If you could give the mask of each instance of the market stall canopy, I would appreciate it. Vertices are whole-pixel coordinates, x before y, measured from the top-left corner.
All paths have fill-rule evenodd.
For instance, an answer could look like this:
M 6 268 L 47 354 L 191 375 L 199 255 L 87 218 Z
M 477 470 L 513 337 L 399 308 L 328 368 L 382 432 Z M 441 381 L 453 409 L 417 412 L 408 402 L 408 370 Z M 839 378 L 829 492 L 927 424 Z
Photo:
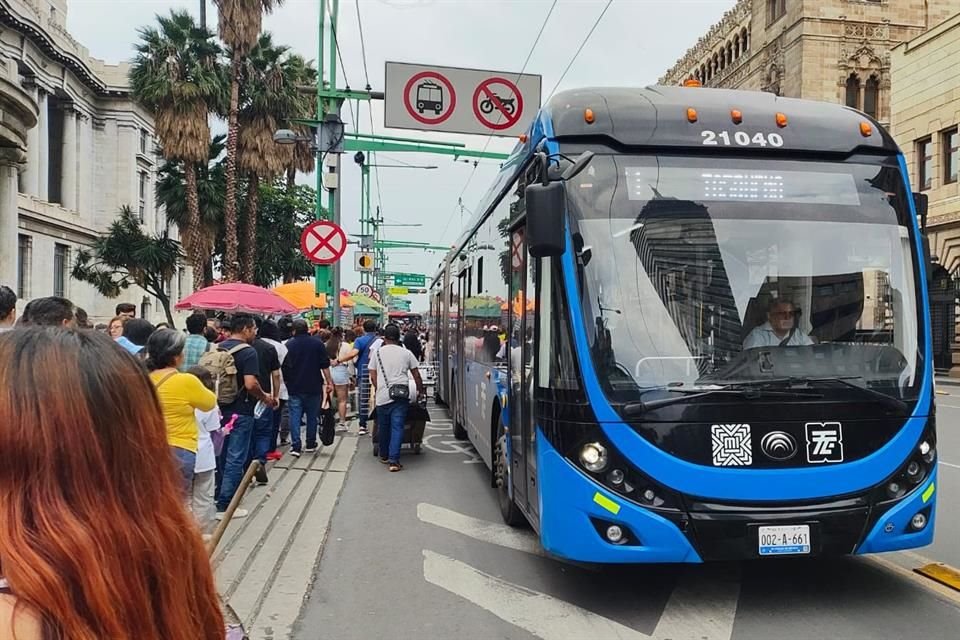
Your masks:
M 375 314 L 380 310 L 386 309 L 386 307 L 372 298 L 358 293 L 351 294 L 351 298 L 356 304 L 365 306 L 372 310 Z M 356 315 L 360 313 L 359 311 L 355 311 Z
M 241 283 L 225 283 L 202 289 L 179 301 L 174 307 L 179 311 L 197 310 L 204 311 L 221 311 L 235 313 L 244 312 L 262 314 L 292 314 L 298 311 L 292 304 L 272 291 L 253 285 Z
M 327 308 L 327 297 L 325 293 L 317 295 L 315 291 L 315 284 L 310 280 L 280 285 L 272 289 L 273 292 L 286 300 L 300 311 L 313 308 L 322 309 Z M 353 307 L 354 303 L 349 294 L 340 293 L 340 308 Z

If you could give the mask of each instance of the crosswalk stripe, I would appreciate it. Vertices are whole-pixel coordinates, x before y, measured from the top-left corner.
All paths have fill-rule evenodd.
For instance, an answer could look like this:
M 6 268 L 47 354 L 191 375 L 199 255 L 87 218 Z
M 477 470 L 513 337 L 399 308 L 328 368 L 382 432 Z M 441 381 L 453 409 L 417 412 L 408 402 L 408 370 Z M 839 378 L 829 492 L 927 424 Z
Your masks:
M 448 529 L 474 539 L 484 542 L 536 555 L 544 556 L 545 554 L 538 540 L 531 533 L 513 529 L 505 525 L 475 518 L 441 507 L 426 503 L 420 503 L 417 507 L 418 518 L 425 523 Z

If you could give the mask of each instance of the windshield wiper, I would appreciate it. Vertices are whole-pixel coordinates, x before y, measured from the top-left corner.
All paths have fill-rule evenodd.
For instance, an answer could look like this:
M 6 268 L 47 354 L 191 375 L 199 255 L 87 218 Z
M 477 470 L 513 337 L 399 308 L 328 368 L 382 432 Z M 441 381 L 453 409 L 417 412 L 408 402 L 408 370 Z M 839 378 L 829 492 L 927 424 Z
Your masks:
M 696 398 L 717 395 L 737 395 L 752 399 L 763 397 L 791 397 L 820 398 L 823 394 L 804 392 L 776 391 L 765 388 L 769 384 L 789 381 L 789 378 L 753 382 L 735 383 L 709 388 L 697 388 L 689 389 L 673 387 L 657 387 L 644 390 L 643 394 L 655 391 L 662 391 L 670 393 L 678 393 L 683 395 L 667 398 L 663 398 L 647 401 L 630 402 L 623 405 L 623 413 L 628 416 L 641 415 L 647 411 L 687 401 Z
M 809 378 L 795 377 L 786 379 L 785 382 L 793 386 L 798 386 L 805 385 L 808 389 L 810 383 L 829 383 L 833 382 L 841 384 L 849 388 L 858 390 L 864 394 L 882 402 L 887 407 L 894 408 L 902 412 L 907 412 L 909 408 L 908 404 L 899 398 L 889 395 L 866 386 L 862 386 L 851 381 L 854 380 L 864 380 L 863 376 L 851 375 L 853 376 L 844 376 Z M 781 383 L 778 379 L 774 384 Z

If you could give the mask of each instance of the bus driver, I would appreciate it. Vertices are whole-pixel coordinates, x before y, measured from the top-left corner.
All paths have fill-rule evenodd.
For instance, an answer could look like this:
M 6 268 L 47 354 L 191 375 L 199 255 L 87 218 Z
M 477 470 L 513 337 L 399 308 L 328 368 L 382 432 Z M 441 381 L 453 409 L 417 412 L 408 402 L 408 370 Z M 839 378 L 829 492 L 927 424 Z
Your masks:
M 767 322 L 754 328 L 747 336 L 743 344 L 744 349 L 775 346 L 805 346 L 813 344 L 813 340 L 796 327 L 797 317 L 797 310 L 791 301 L 783 299 L 773 298 L 769 303 L 767 309 Z

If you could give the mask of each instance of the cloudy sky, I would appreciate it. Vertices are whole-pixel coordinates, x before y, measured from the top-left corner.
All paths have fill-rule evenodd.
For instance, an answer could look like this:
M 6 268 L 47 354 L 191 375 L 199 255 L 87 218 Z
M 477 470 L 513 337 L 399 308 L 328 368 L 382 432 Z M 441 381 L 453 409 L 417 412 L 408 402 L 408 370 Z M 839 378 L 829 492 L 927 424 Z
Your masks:
M 366 67 L 373 90 L 384 90 L 384 65 L 387 60 L 519 73 L 554 0 L 342 0 L 338 33 L 346 73 L 340 72 L 337 85 L 362 89 L 366 83 L 358 20 L 358 3 L 366 50 Z M 559 82 L 558 90 L 586 86 L 641 86 L 653 83 L 716 21 L 735 4 L 735 0 L 615 0 L 561 82 L 561 75 L 607 3 L 603 0 L 558 0 L 525 71 L 542 76 L 544 100 Z M 442 155 L 410 154 L 380 154 L 377 164 L 439 165 L 436 170 L 379 169 L 379 189 L 374 185 L 372 199 L 379 202 L 386 223 L 423 225 L 419 227 L 385 227 L 385 238 L 448 245 L 454 242 L 462 229 L 459 199 L 462 193 L 464 223 L 498 172 L 496 161 L 481 161 L 477 166 Z M 130 59 L 137 28 L 173 8 L 186 8 L 198 15 L 201 0 L 68 0 L 68 29 L 96 57 L 112 62 Z M 317 25 L 321 0 L 289 0 L 265 21 L 265 28 L 273 33 L 275 41 L 286 44 L 309 59 L 317 59 Z M 360 171 L 352 162 L 347 162 L 343 176 L 342 221 L 349 234 L 359 232 Z M 434 274 L 441 254 L 414 250 L 391 251 L 387 267 L 392 271 Z M 486 137 L 385 130 L 382 103 L 372 103 L 375 132 L 403 136 L 421 136 L 464 143 L 479 150 L 489 143 Z M 360 280 L 353 270 L 352 247 L 342 272 L 342 285 L 353 290 Z M 514 147 L 514 139 L 492 138 L 487 149 L 508 152 Z M 362 133 L 370 131 L 370 120 L 364 104 L 356 117 Z M 215 27 L 217 14 L 212 1 L 208 1 L 208 22 Z M 425 298 L 413 297 L 415 310 L 425 307 Z M 351 112 L 344 108 L 344 118 L 352 128 Z M 313 176 L 301 176 L 302 182 L 313 184 Z

